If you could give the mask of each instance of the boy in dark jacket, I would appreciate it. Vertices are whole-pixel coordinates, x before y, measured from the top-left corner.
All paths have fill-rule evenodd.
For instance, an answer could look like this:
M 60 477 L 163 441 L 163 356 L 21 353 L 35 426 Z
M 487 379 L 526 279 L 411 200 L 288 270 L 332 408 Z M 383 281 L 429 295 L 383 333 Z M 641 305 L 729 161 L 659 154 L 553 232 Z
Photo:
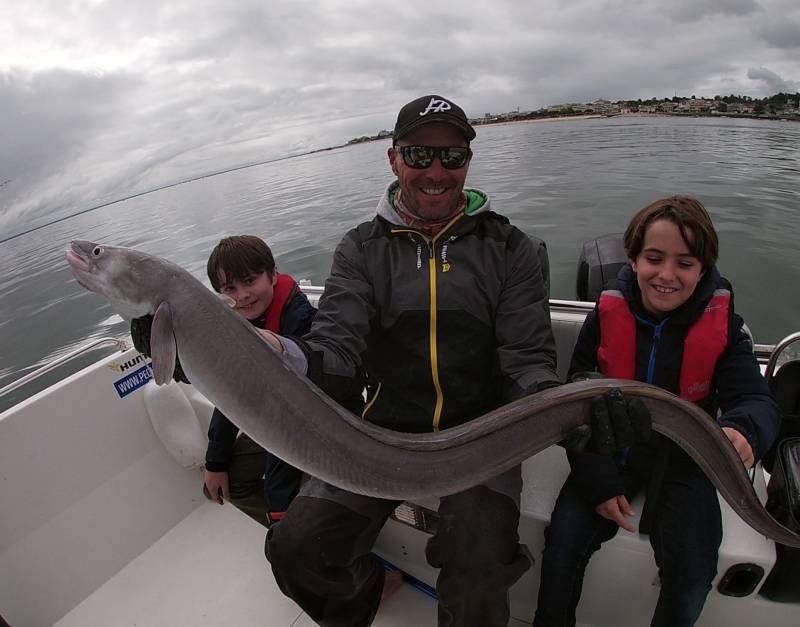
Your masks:
M 699 404 L 716 420 L 749 469 L 769 448 L 778 432 L 779 412 L 760 371 L 741 317 L 734 313 L 731 286 L 716 270 L 718 238 L 705 208 L 695 199 L 677 196 L 653 202 L 635 215 L 624 234 L 624 246 L 630 262 L 618 274 L 620 291 L 604 292 L 585 322 L 577 342 L 570 367 L 570 375 L 596 371 L 613 378 L 627 378 L 654 384 Z M 716 572 L 722 529 L 720 509 L 715 489 L 694 461 L 675 444 L 655 433 L 649 441 L 632 446 L 612 457 L 567 451 L 572 470 L 558 498 L 546 536 L 537 611 L 534 626 L 574 626 L 585 569 L 592 554 L 620 528 L 636 531 L 625 517 L 635 515 L 628 500 L 645 487 L 647 500 L 639 531 L 649 533 L 661 579 L 660 594 L 651 625 L 676 627 L 693 625 L 699 617 Z
M 207 274 L 212 286 L 218 293 L 231 298 L 233 307 L 258 328 L 285 335 L 301 335 L 309 331 L 315 310 L 290 276 L 277 273 L 272 252 L 263 240 L 253 235 L 225 237 L 212 251 L 207 264 Z M 209 426 L 203 490 L 207 497 L 222 504 L 226 498 L 258 522 L 267 526 L 280 519 L 299 489 L 303 473 L 262 448 L 230 422 L 216 407 Z

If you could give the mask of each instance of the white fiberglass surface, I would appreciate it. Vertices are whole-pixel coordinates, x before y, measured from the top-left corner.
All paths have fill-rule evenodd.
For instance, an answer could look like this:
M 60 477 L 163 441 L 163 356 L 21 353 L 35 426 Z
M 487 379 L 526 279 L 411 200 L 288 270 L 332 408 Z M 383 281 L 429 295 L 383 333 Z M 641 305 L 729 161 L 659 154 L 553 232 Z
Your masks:
M 314 624 L 295 603 L 284 596 L 277 587 L 263 552 L 265 529 L 229 505 L 222 507 L 209 503 L 203 504 L 70 612 L 56 623 L 55 627 L 85 627 L 89 625 L 101 625 L 105 627 L 129 627 L 133 625 L 152 627 L 223 624 L 239 627 L 296 627 Z M 409 624 L 436 625 L 436 604 L 434 600 L 409 585 L 404 586 L 383 604 L 374 625 L 378 627 L 398 627 Z

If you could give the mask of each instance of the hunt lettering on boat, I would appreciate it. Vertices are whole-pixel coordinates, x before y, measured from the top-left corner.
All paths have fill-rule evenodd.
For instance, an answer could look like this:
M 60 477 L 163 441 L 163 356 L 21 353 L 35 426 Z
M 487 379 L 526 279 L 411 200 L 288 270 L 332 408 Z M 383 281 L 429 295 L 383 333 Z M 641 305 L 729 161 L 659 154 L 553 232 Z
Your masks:
M 108 364 L 108 367 L 116 372 L 124 372 L 146 361 L 146 357 L 140 354 L 133 358 L 122 363 L 113 362 Z

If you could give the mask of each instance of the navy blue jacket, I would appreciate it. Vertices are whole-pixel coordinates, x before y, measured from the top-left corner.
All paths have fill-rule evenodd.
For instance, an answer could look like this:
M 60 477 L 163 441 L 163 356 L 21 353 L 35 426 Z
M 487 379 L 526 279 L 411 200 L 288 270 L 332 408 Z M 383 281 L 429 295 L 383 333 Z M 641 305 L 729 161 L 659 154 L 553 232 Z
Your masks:
M 724 427 L 733 427 L 743 434 L 750 444 L 757 460 L 765 454 L 777 436 L 780 419 L 778 408 L 760 371 L 750 339 L 743 327 L 743 319 L 733 311 L 732 297 L 728 344 L 717 362 L 711 386 L 711 395 L 701 406 Z M 711 267 L 704 275 L 689 300 L 671 313 L 662 328 L 660 340 L 653 351 L 654 329 L 660 321 L 643 309 L 640 292 L 633 269 L 627 263 L 618 274 L 619 287 L 636 318 L 636 380 L 651 383 L 678 395 L 684 339 L 690 327 L 701 315 L 716 289 L 723 288 L 732 291 L 729 282 L 721 277 L 716 267 Z M 593 506 L 625 493 L 619 463 L 610 457 L 570 452 L 568 456 L 572 469 L 570 478 Z M 569 372 L 570 377 L 579 372 L 598 371 L 597 352 L 600 341 L 600 328 L 596 308 L 585 320 L 574 350 Z M 629 467 L 647 466 L 655 452 L 655 444 L 632 446 Z M 669 442 L 671 459 L 679 463 L 694 463 L 677 446 Z M 648 380 L 648 368 L 653 359 L 652 380 Z
M 229 420 L 215 407 L 210 423 L 208 433 L 209 443 L 206 454 L 206 469 L 213 472 L 228 471 L 235 441 L 240 430 Z M 307 298 L 295 285 L 295 291 L 288 298 L 281 314 L 279 334 L 287 336 L 307 334 L 316 311 Z M 256 326 L 262 326 L 256 320 L 251 322 Z

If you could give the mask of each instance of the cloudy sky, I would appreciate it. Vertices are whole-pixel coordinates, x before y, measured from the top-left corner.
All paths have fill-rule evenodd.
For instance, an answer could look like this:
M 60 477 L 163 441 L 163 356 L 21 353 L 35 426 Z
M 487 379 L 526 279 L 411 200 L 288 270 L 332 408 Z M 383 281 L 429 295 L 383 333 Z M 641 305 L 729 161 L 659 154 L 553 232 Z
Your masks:
M 454 99 L 472 116 L 564 102 L 608 99 L 745 94 L 757 97 L 800 88 L 800 3 L 795 0 L 499 0 L 486 1 L 376 0 L 0 0 L 0 237 L 58 215 L 201 174 L 347 141 L 353 137 L 392 127 L 398 107 L 421 94 L 438 93 Z

